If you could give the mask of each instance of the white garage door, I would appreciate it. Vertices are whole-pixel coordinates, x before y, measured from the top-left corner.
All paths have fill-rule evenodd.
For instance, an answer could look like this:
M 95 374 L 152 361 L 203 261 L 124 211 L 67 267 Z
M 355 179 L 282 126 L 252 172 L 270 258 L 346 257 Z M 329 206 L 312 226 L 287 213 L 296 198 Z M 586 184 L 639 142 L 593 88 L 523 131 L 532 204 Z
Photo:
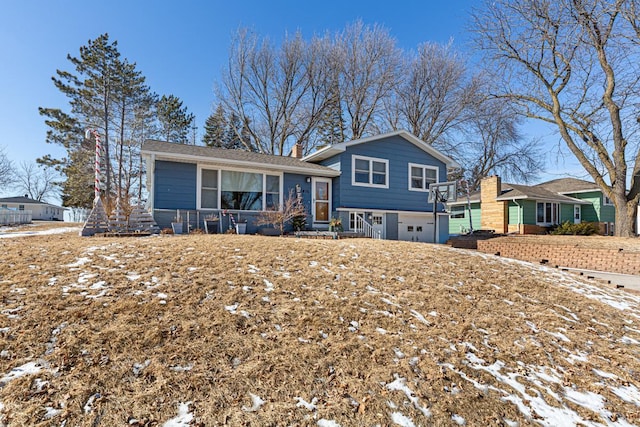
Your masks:
M 409 241 L 430 242 L 434 242 L 434 220 L 433 215 L 423 215 L 399 214 L 398 221 L 398 228 L 399 226 L 398 235 L 399 240 Z

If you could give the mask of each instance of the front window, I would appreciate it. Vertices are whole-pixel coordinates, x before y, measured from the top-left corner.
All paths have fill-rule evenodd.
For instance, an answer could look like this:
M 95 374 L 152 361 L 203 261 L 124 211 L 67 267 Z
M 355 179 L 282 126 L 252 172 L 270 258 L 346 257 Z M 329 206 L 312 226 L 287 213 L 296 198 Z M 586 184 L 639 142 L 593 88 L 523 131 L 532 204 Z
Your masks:
M 558 224 L 560 216 L 559 209 L 560 211 L 560 205 L 556 203 L 544 202 L 537 202 L 537 224 Z
M 428 191 L 430 184 L 438 182 L 438 168 L 433 166 L 415 164 L 409 163 L 409 190 L 414 191 Z
M 279 209 L 280 205 L 280 180 L 279 176 L 269 175 L 265 175 L 265 183 L 266 207 L 265 205 L 266 210 L 274 210 Z
M 608 206 L 613 206 L 613 204 L 610 198 L 606 196 L 603 196 L 603 205 Z
M 222 170 L 202 169 L 200 177 L 200 209 L 209 209 L 253 210 L 258 211 L 268 209 L 279 209 L 281 192 L 280 186 L 281 182 L 280 176 L 260 173 Z
M 452 206 L 450 212 L 450 218 L 465 218 L 465 206 Z
M 24 211 L 25 209 L 25 205 L 19 205 L 19 211 Z
M 263 175 L 259 173 L 253 173 L 233 171 L 222 171 L 221 176 L 221 209 L 246 210 L 262 210 L 262 193 Z
M 218 209 L 218 170 L 213 170 L 203 169 L 201 179 L 201 208 Z
M 388 160 L 384 159 L 380 159 L 358 156 L 353 156 L 352 169 L 353 167 L 353 174 L 352 181 L 353 185 L 386 188 L 388 188 Z

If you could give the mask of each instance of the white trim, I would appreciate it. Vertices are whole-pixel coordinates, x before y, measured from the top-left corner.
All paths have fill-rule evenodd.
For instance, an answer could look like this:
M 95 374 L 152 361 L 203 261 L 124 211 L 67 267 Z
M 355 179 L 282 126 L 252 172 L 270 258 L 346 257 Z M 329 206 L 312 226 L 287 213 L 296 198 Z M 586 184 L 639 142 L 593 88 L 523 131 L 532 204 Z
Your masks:
M 421 168 L 423 171 L 423 184 L 427 183 L 426 182 L 426 177 L 425 170 L 427 169 L 436 170 L 436 179 L 435 183 L 439 183 L 439 167 L 435 166 L 415 163 L 410 162 L 408 165 L 408 190 L 416 192 L 429 192 L 429 187 L 420 189 L 414 188 L 412 186 L 412 167 Z
M 615 206 L 612 202 L 610 198 L 607 196 L 603 194 L 602 195 L 602 206 Z M 608 203 L 607 201 L 608 199 Z
M 540 201 L 536 200 L 536 208 L 535 212 L 536 218 L 536 225 L 543 226 L 548 226 L 560 224 L 561 216 L 561 203 L 542 200 Z M 544 206 L 544 218 L 549 221 L 540 222 L 538 220 L 538 206 L 541 202 Z M 546 204 L 551 204 L 552 206 L 551 218 L 546 218 Z M 555 224 L 553 221 L 554 211 L 554 206 L 555 205 L 556 220 Z
M 433 211 L 417 211 L 395 210 L 387 210 L 367 208 L 351 208 L 343 207 L 341 208 L 336 208 L 335 211 L 338 212 L 350 212 L 354 211 L 361 212 L 368 212 L 374 214 L 380 213 L 385 214 L 390 213 L 405 214 L 426 215 L 433 216 Z M 447 216 L 450 214 L 447 212 L 437 212 L 437 215 Z
M 340 171 L 330 170 L 320 170 L 313 168 L 264 163 L 258 163 L 254 161 L 245 161 L 225 159 L 210 157 L 212 158 L 203 158 L 202 156 L 182 154 L 160 152 L 145 150 L 140 153 L 143 155 L 149 154 L 152 156 L 156 156 L 156 160 L 167 161 L 173 161 L 185 163 L 200 163 L 222 167 L 228 170 L 228 168 L 247 168 L 244 170 L 255 170 L 256 166 L 264 170 L 293 173 L 310 176 L 335 177 L 340 175 Z M 313 166 L 319 166 L 314 164 L 309 164 Z
M 389 159 L 376 158 L 372 157 L 354 154 L 350 157 L 352 157 L 351 178 L 351 185 L 354 186 L 388 189 L 389 187 L 389 180 L 390 176 L 389 165 Z M 356 165 L 356 160 L 364 160 L 369 162 L 369 183 L 363 183 L 355 181 L 356 172 L 355 163 Z M 383 185 L 373 183 L 373 162 L 384 163 L 385 165 L 385 184 Z
M 566 191 L 560 191 L 557 193 L 563 195 L 570 194 L 577 194 L 593 192 L 601 192 L 602 194 L 602 190 L 601 189 L 596 187 L 596 188 L 584 190 Z M 538 185 L 544 185 L 544 183 L 540 184 Z
M 331 219 L 332 209 L 332 181 L 330 178 L 314 177 L 313 176 L 311 186 L 311 199 L 312 221 L 314 225 L 318 224 L 322 226 L 328 226 Z M 317 182 L 325 182 L 329 185 L 327 186 L 328 190 L 327 199 L 328 205 L 328 221 L 316 221 L 316 209 L 315 186 Z
M 197 166 L 196 193 L 196 210 L 223 210 L 221 204 L 222 182 L 222 171 L 238 172 L 260 174 L 262 175 L 262 210 L 237 210 L 241 212 L 261 212 L 266 210 L 266 175 L 277 176 L 279 177 L 279 205 L 282 209 L 283 201 L 283 194 L 284 176 L 283 172 L 277 173 L 275 171 L 256 169 L 250 169 L 220 167 L 205 163 L 198 163 Z M 201 205 L 201 194 L 202 180 L 201 173 L 203 169 L 210 170 L 217 170 L 218 174 L 217 208 L 203 208 Z
M 147 183 L 147 192 L 149 196 L 149 204 L 150 212 L 154 215 L 155 205 L 155 190 L 156 192 L 155 183 L 155 177 L 156 155 L 151 153 L 145 160 L 149 159 L 146 163 L 147 169 L 146 173 L 147 175 L 146 179 Z
M 220 210 L 220 181 L 221 177 L 219 168 L 206 167 L 210 165 L 197 164 L 196 192 L 196 209 L 201 210 L 201 209 L 210 210 Z M 213 170 L 217 171 L 217 178 L 218 186 L 217 193 L 217 198 L 216 202 L 217 206 L 216 208 L 212 208 L 208 207 L 204 209 L 201 204 L 202 178 L 202 170 Z
M 574 204 L 591 205 L 591 203 L 580 199 L 572 198 L 568 196 L 564 196 L 571 200 L 564 200 L 548 198 L 536 198 L 531 196 L 523 195 L 522 196 L 506 197 L 500 196 L 495 199 L 497 201 L 506 201 L 525 200 L 542 201 L 561 204 Z M 471 203 L 475 203 L 472 199 Z M 476 203 L 482 201 L 476 201 Z

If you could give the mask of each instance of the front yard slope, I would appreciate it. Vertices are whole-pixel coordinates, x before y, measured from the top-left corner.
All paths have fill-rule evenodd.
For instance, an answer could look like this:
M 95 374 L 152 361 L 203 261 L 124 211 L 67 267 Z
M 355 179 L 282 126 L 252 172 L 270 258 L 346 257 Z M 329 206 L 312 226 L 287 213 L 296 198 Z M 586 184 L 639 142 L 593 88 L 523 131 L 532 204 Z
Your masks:
M 336 241 L 223 235 L 162 236 L 146 238 L 82 238 L 72 234 L 1 239 L 0 293 L 0 418 L 5 425 L 129 426 L 283 426 L 544 425 L 627 426 L 640 424 L 640 299 L 636 295 L 602 287 L 544 267 L 434 245 L 357 239 Z

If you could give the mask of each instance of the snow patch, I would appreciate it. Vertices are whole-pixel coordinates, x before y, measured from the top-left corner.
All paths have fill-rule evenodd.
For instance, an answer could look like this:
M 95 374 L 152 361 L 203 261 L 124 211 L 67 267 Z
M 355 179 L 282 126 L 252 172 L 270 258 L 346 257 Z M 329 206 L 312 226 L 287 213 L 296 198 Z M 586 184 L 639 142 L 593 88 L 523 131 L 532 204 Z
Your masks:
M 189 427 L 190 423 L 193 419 L 193 414 L 189 410 L 190 401 L 185 403 L 180 403 L 178 409 L 178 415 L 175 417 L 170 419 L 163 424 L 163 427 Z

